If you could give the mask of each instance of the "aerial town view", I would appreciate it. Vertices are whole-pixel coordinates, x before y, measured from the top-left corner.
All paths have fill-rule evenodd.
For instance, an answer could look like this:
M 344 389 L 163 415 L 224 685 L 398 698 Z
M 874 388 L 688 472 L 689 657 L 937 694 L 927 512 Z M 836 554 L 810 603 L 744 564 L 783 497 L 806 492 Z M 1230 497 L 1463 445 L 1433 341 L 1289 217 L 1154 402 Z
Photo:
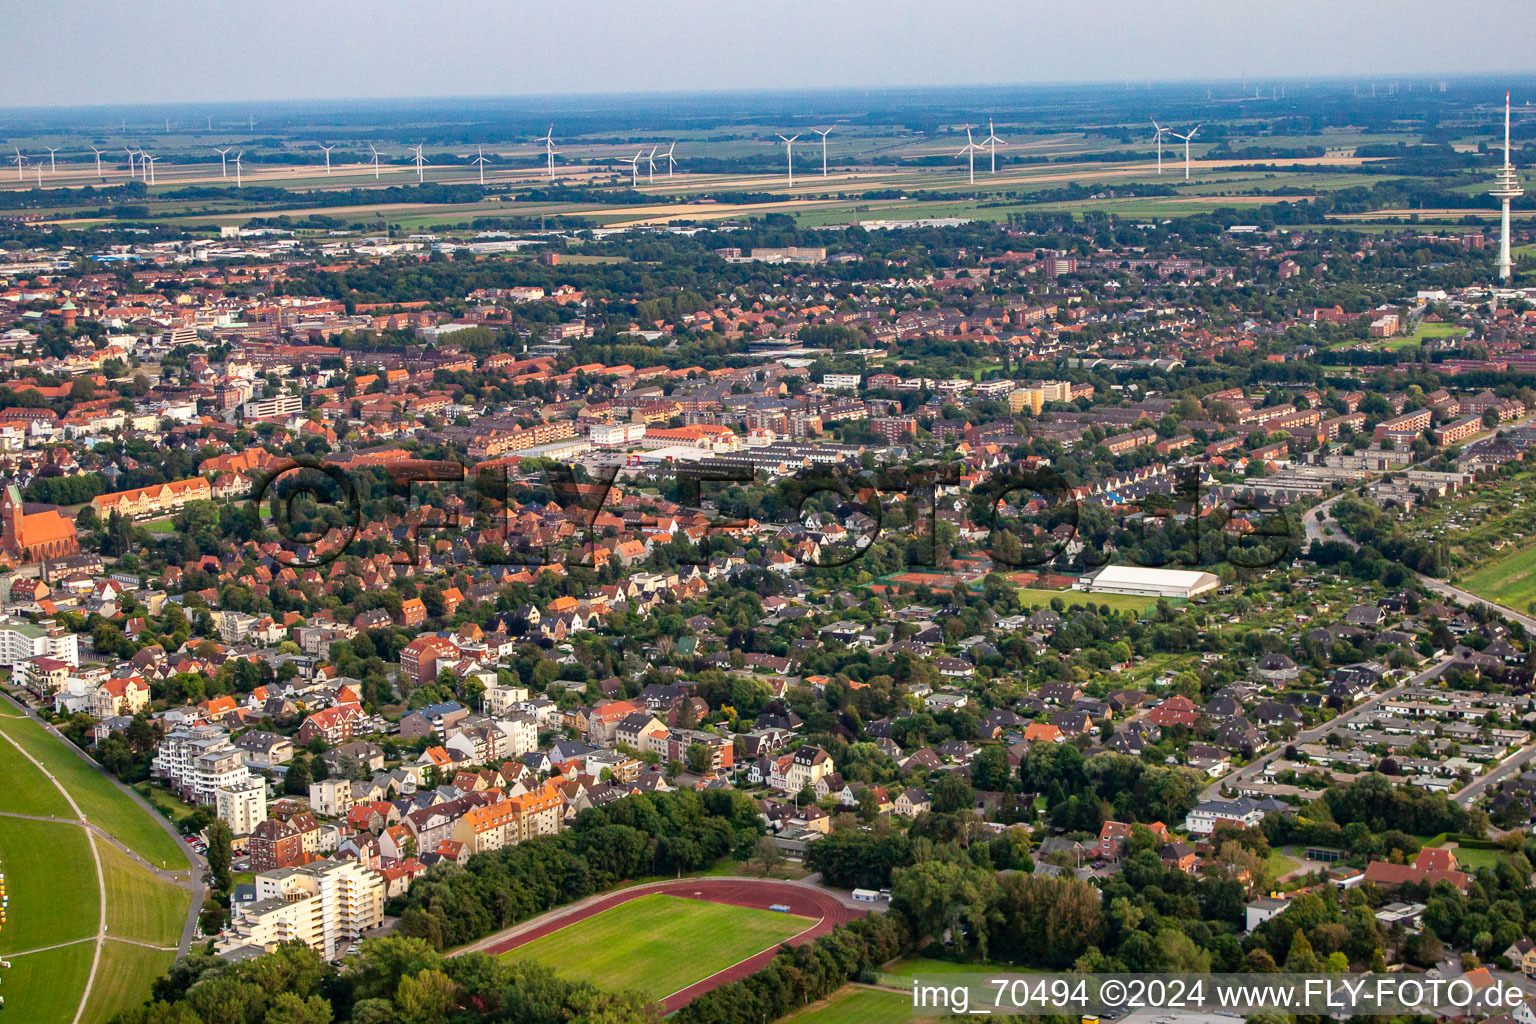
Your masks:
M 1307 1024 L 1350 1017 L 1536 1024 L 1536 62 L 1536 8 L 1509 0 L 1216 4 L 1202 0 L 650 3 L 122 3 L 6 4 L 0 72 L 0 1024 L 874 1024 L 1022 1013 L 1060 1024 Z M 1276 979 L 1275 990 L 1217 990 L 1217 978 Z

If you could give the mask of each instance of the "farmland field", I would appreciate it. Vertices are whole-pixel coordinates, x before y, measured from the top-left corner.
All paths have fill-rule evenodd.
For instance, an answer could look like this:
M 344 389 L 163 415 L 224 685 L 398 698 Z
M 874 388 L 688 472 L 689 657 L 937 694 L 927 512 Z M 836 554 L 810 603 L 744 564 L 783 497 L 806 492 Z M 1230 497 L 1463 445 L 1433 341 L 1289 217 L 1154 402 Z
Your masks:
M 1536 595 L 1536 545 L 1518 549 L 1485 565 L 1462 582 L 1463 588 L 1481 597 L 1517 611 L 1525 612 Z
M 787 939 L 815 924 L 811 919 L 744 907 L 655 894 L 632 900 L 509 951 L 506 958 L 539 960 L 570 979 L 585 981 L 607 990 L 634 990 L 658 1000 Z

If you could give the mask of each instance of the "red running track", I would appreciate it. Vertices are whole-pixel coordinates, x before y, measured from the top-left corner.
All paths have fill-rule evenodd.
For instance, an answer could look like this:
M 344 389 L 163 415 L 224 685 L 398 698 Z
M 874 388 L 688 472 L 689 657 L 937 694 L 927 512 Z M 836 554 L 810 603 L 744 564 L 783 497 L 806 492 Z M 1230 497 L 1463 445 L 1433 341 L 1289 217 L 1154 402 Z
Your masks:
M 701 878 L 655 883 L 624 890 L 596 900 L 569 913 L 555 916 L 484 950 L 496 956 L 644 895 L 661 894 L 760 909 L 776 905 L 788 906 L 791 914 L 816 919 L 815 924 L 787 940 L 784 945 L 801 945 L 868 912 L 850 908 L 830 894 L 810 887 L 766 880 L 716 879 Z M 672 1013 L 700 995 L 760 970 L 772 960 L 779 948 L 778 944 L 662 999 L 664 1012 Z

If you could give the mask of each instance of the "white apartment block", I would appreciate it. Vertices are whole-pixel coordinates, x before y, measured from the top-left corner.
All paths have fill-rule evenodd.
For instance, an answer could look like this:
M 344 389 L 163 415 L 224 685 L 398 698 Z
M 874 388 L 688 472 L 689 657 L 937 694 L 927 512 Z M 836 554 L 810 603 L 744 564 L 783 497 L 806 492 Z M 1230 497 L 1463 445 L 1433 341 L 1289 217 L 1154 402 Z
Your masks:
M 0 667 L 10 668 L 18 663 L 39 657 L 50 657 L 75 667 L 79 666 L 78 637 L 57 627 L 49 628 L 17 620 L 0 620 Z
M 594 446 L 611 447 L 629 445 L 639 442 L 646 435 L 646 425 L 637 423 L 594 423 L 589 430 L 589 440 Z
M 266 784 L 262 778 L 248 773 L 246 779 L 218 788 L 215 792 L 215 806 L 217 815 L 231 830 L 235 836 L 249 836 L 258 824 L 267 817 Z
M 302 397 L 292 395 L 275 395 L 245 402 L 242 407 L 244 418 L 255 419 L 286 415 L 295 415 L 302 412 Z
M 168 785 L 189 800 L 201 804 L 216 804 L 216 792 L 221 788 L 240 784 L 253 775 L 244 763 L 244 753 L 233 745 L 224 729 L 212 725 L 175 728 L 162 739 L 151 765 L 151 775 L 167 781 Z
M 862 379 L 860 374 L 829 373 L 824 375 L 822 385 L 823 389 L 836 390 L 856 390 L 860 385 Z
M 332 817 L 339 817 L 348 813 L 354 805 L 351 782 L 343 777 L 312 783 L 309 789 L 309 799 L 311 808 L 316 814 Z
M 255 947 L 270 951 L 283 941 L 300 941 L 321 953 L 328 961 L 336 958 L 347 946 L 383 921 L 384 885 L 380 874 L 347 857 L 302 866 L 261 873 L 255 879 L 257 901 L 235 909 L 229 925 L 219 939 L 216 948 L 221 955 L 242 947 Z
M 495 684 L 486 688 L 482 696 L 484 714 L 494 718 L 506 716 L 516 710 L 516 705 L 529 699 L 529 691 L 527 687 Z

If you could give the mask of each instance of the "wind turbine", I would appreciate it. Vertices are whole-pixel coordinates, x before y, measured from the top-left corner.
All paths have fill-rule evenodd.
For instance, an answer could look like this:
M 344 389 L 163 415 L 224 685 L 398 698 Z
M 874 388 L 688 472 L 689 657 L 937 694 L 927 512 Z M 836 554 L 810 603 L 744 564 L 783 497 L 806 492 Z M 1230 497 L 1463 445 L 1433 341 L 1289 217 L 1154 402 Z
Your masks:
M 973 141 L 972 126 L 966 125 L 965 129 L 967 137 L 967 143 L 956 155 L 968 157 L 969 181 L 974 186 L 974 154 L 982 148 Z
M 995 175 L 996 171 L 995 155 L 996 151 L 996 147 L 1000 144 L 1006 145 L 1006 143 L 995 135 L 992 119 L 989 119 L 989 137 L 983 141 L 980 145 L 989 147 L 990 157 L 990 167 L 991 173 Z
M 376 180 L 378 180 L 380 175 L 380 169 L 379 165 L 380 157 L 380 153 L 372 143 L 369 144 L 373 158 L 372 162 L 374 167 Z
M 1149 119 L 1155 130 L 1155 141 L 1157 145 L 1157 172 L 1160 176 L 1162 172 L 1162 138 L 1164 134 L 1171 134 L 1170 130 L 1158 125 L 1155 119 Z
M 129 156 L 130 164 L 130 178 L 135 177 L 135 151 L 130 147 L 124 146 L 125 152 Z
M 156 158 L 146 152 L 141 151 L 140 155 L 142 165 L 146 168 L 147 175 L 145 179 L 147 184 L 155 184 L 154 167 L 154 163 Z
M 221 156 L 221 178 L 227 178 L 227 155 L 231 150 L 231 148 L 215 149 Z
M 477 146 L 477 156 L 472 162 L 478 166 L 479 170 L 479 184 L 483 186 L 485 184 L 484 173 L 484 165 L 488 162 L 483 155 L 483 146 Z
M 798 132 L 795 136 L 789 137 L 778 134 L 777 137 L 785 143 L 786 149 L 788 173 L 788 183 L 791 188 L 793 185 L 793 176 L 792 147 L 793 143 L 799 136 Z
M 236 157 L 237 188 L 243 187 L 241 174 L 243 151 L 238 151 Z
M 17 168 L 18 180 L 23 180 L 23 164 L 25 159 L 20 153 L 18 148 L 13 147 L 15 150 L 15 163 Z
M 553 142 L 552 136 L 553 124 L 551 124 L 545 136 L 539 138 L 534 141 L 539 142 L 543 142 L 546 147 L 548 166 L 548 176 L 554 178 L 553 165 L 553 157 L 558 151 Z
M 418 174 L 418 182 L 423 184 L 424 180 L 423 168 L 424 160 L 422 151 L 424 144 L 418 144 L 415 148 L 415 161 Z
M 54 148 L 44 147 L 50 154 L 50 173 L 57 174 L 56 168 L 55 155 L 58 149 Z
M 676 163 L 675 157 L 673 155 L 676 143 L 675 140 L 669 147 L 668 151 L 664 154 L 664 158 L 668 163 L 668 179 L 672 178 Z
M 656 153 L 660 145 L 654 145 L 647 157 L 648 165 L 648 185 L 654 183 L 655 157 Z
M 632 189 L 637 187 L 638 163 L 642 156 L 643 151 L 637 151 L 636 155 L 628 160 L 632 166 Z M 622 160 L 619 162 L 627 162 Z
M 827 177 L 828 173 L 827 164 L 827 137 L 833 129 L 829 128 L 824 130 L 813 128 L 812 131 L 822 136 L 823 164 L 823 178 Z
M 95 156 L 97 173 L 98 177 L 102 177 L 101 162 L 101 151 L 92 145 L 92 149 Z
M 336 147 L 335 143 L 328 147 L 320 143 L 319 147 L 325 152 L 325 167 L 327 176 L 331 173 L 330 156 L 331 151 Z
M 1182 140 L 1185 145 L 1185 180 L 1189 180 L 1190 174 L 1190 142 L 1201 125 L 1199 123 L 1185 135 L 1180 135 L 1171 131 L 1167 132 L 1171 137 Z

